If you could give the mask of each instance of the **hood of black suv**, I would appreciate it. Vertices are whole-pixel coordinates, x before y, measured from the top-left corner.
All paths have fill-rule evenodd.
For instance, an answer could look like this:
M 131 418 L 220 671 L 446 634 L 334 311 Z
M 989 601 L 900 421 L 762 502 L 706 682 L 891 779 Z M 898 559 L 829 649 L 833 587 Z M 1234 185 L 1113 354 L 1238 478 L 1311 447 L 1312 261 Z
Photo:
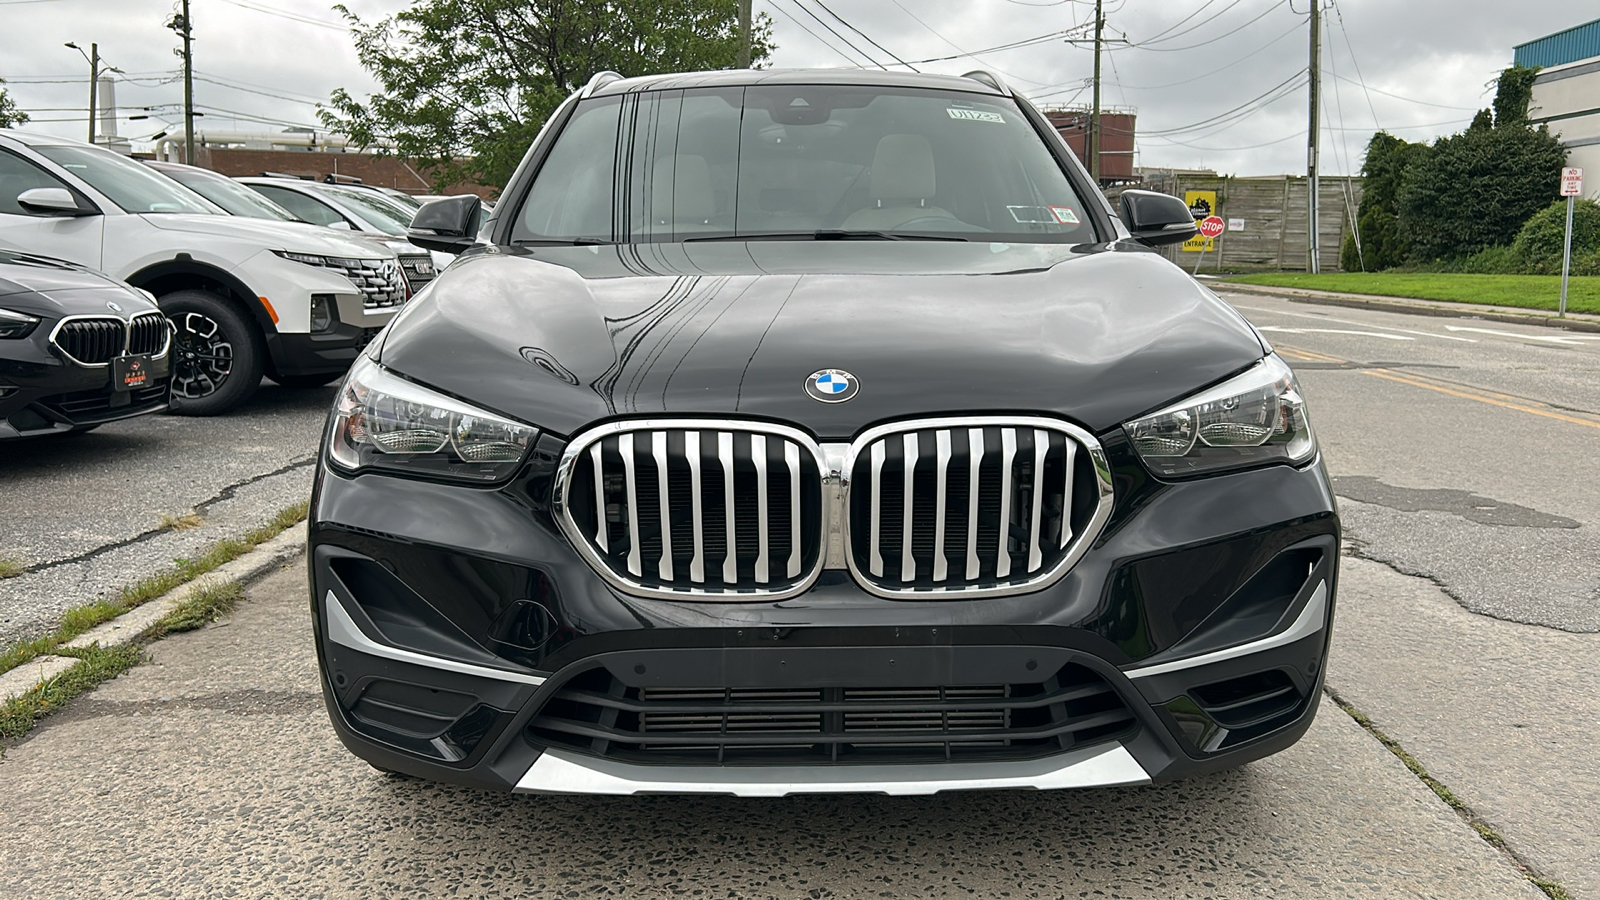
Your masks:
M 18 312 L 49 317 L 71 314 L 109 314 L 107 303 L 115 303 L 124 316 L 156 308 L 148 299 L 125 284 L 94 270 L 61 260 L 0 249 L 0 305 Z
M 382 363 L 399 374 L 564 435 L 608 416 L 736 415 L 796 422 L 825 439 L 845 438 L 882 419 L 968 412 L 1051 412 L 1100 432 L 1236 372 L 1259 360 L 1265 349 L 1245 319 L 1158 255 L 1114 247 L 875 241 L 744 241 L 495 250 L 474 255 L 451 267 L 394 325 L 382 348 Z M 826 368 L 854 374 L 860 390 L 848 403 L 821 403 L 806 394 L 807 377 Z

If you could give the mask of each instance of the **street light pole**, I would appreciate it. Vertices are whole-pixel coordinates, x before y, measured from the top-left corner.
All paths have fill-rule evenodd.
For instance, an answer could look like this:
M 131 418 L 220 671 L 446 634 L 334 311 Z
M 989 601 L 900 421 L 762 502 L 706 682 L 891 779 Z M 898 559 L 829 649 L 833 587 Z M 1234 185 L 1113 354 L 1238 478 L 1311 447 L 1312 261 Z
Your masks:
M 169 22 L 168 27 L 180 36 L 183 41 L 182 57 L 184 62 L 184 119 L 185 125 L 184 160 L 187 165 L 194 165 L 194 116 L 192 73 L 192 31 L 189 10 L 189 0 L 182 0 L 181 11 Z
M 750 68 L 752 55 L 752 0 L 740 0 L 738 14 L 739 41 L 738 60 L 739 68 L 744 69 Z
M 96 124 L 98 80 L 100 72 L 99 65 L 98 47 L 97 43 L 91 42 L 91 50 L 89 54 L 84 54 L 81 48 L 73 42 L 66 42 L 64 46 L 78 51 L 90 63 L 91 75 L 89 80 L 88 121 L 88 139 L 91 144 L 96 143 Z

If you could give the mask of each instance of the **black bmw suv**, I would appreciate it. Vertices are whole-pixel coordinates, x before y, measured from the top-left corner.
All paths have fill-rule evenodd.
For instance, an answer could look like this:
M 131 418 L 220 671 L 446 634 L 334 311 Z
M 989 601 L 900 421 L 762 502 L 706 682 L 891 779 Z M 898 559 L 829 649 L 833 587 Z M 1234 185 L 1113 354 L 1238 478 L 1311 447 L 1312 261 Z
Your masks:
M 1334 603 L 1340 522 L 1294 375 L 1242 316 L 1148 247 L 1195 233 L 1181 200 L 1129 191 L 1118 219 L 1049 123 L 995 78 L 828 71 L 732 71 L 631 78 L 599 74 L 555 112 L 481 228 L 476 198 L 439 200 L 417 212 L 411 240 L 463 256 L 415 299 L 351 370 L 330 417 L 310 515 L 311 601 L 327 708 L 343 743 L 377 768 L 500 790 L 603 793 L 710 792 L 741 795 L 1139 784 L 1237 765 L 1289 747 L 1307 730 L 1317 707 Z

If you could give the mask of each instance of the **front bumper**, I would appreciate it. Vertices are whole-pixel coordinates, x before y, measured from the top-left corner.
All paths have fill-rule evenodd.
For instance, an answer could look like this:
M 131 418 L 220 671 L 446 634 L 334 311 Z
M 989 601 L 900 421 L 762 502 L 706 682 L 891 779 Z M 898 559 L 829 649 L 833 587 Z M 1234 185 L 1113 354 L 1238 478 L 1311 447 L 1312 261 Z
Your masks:
M 68 362 L 52 352 L 41 332 L 23 341 L 0 342 L 0 440 L 67 432 L 165 410 L 170 401 L 170 353 L 151 360 L 149 386 L 129 392 L 113 391 L 109 366 L 87 367 Z
M 1000 787 L 1057 788 L 1158 782 L 1233 766 L 1285 749 L 1306 732 L 1317 708 L 1336 589 L 1339 532 L 1333 497 L 1320 464 L 1297 470 L 1282 466 L 1176 484 L 1150 480 L 1122 447 L 1107 444 L 1118 481 L 1117 511 L 1093 549 L 1059 583 L 1027 595 L 986 599 L 914 601 L 876 598 L 834 569 L 802 596 L 774 603 L 713 604 L 641 598 L 619 593 L 583 562 L 550 519 L 548 481 L 557 447 L 542 447 L 521 477 L 500 490 L 451 487 L 378 475 L 318 474 L 311 524 L 312 601 L 325 697 L 336 732 L 354 753 L 378 766 L 443 781 L 504 790 L 583 793 L 704 792 L 754 796 L 852 791 L 913 794 Z

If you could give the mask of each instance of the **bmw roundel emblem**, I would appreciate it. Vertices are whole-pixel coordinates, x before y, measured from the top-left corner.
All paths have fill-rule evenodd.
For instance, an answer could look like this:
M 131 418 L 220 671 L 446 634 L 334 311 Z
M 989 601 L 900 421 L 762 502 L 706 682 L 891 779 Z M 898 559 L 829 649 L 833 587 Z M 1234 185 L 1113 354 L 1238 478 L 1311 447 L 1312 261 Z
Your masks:
M 852 399 L 858 391 L 859 383 L 855 376 L 845 371 L 836 369 L 825 369 L 814 373 L 807 378 L 804 385 L 807 394 L 816 400 L 826 403 L 840 403 Z
M 122 312 L 122 307 L 118 304 L 111 301 L 107 301 L 106 306 L 113 311 L 118 312 Z

